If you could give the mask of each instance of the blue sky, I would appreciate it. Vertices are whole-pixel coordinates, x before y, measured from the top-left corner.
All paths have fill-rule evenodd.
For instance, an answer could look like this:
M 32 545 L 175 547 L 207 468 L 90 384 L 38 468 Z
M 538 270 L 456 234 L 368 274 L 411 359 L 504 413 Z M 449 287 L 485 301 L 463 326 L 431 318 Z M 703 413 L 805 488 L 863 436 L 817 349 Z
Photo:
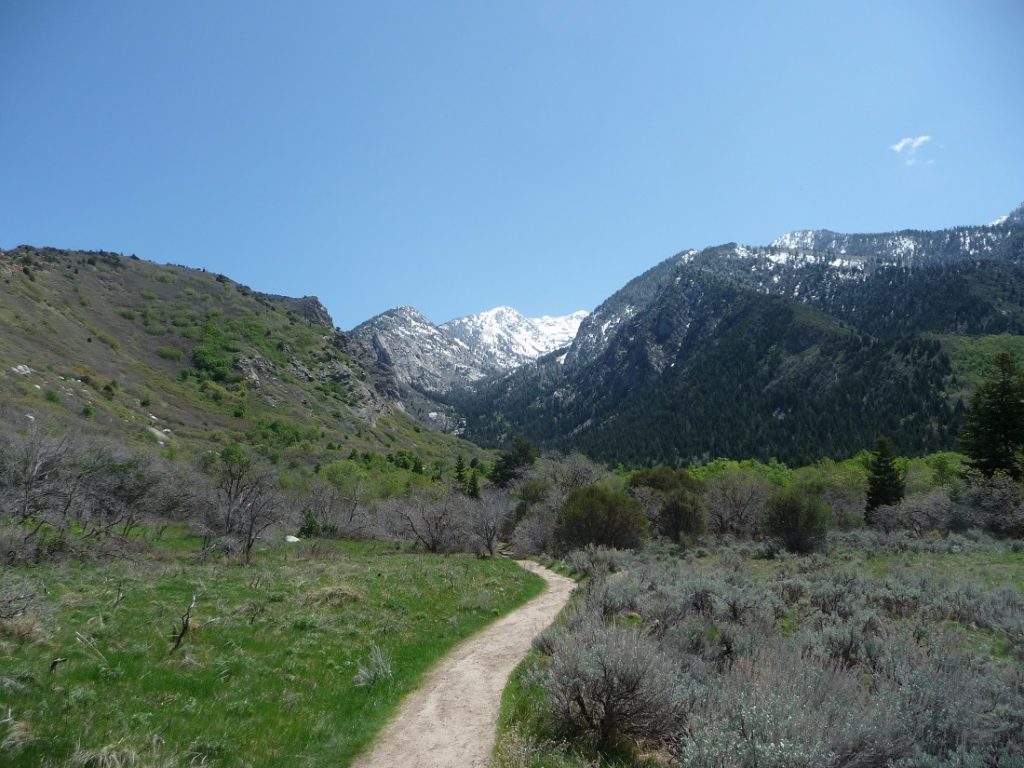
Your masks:
M 116 251 L 219 271 L 260 290 L 296 295 L 317 294 L 345 329 L 393 305 L 413 304 L 437 322 L 505 303 L 533 315 L 592 308 L 631 277 L 681 249 L 734 241 L 760 245 L 793 228 L 825 227 L 846 232 L 990 222 L 1024 200 L 1024 4 L 1018 0 L 958 2 L 432 2 L 76 1 L 0 0 L 0 247 L 28 244 Z

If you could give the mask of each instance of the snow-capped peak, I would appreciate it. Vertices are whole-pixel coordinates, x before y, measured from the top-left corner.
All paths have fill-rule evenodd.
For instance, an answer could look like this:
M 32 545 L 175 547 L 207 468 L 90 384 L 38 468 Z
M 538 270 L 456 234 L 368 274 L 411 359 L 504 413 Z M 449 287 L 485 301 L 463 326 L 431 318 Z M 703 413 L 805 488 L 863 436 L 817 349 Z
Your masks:
M 501 306 L 486 311 L 452 320 L 439 326 L 446 334 L 460 340 L 489 359 L 496 369 L 508 369 L 536 359 L 571 342 L 587 312 L 581 310 L 565 316 L 545 316 L 530 319 L 511 307 Z

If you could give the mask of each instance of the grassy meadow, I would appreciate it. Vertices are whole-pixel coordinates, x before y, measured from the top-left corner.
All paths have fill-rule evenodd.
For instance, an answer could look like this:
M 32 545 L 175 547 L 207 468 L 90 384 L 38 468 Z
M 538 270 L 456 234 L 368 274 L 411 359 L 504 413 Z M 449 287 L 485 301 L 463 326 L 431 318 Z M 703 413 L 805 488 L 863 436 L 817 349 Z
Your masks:
M 543 582 L 506 559 L 411 554 L 389 543 L 324 541 L 269 545 L 249 569 L 221 561 L 197 562 L 194 539 L 166 537 L 144 561 L 68 562 L 3 572 L 8 586 L 36 593 L 39 600 L 28 614 L 0 624 L 0 725 L 0 762 L 10 766 L 347 765 L 370 740 L 431 664 L 462 638 L 541 591 Z M 196 596 L 190 627 L 176 650 L 172 650 L 192 597 Z

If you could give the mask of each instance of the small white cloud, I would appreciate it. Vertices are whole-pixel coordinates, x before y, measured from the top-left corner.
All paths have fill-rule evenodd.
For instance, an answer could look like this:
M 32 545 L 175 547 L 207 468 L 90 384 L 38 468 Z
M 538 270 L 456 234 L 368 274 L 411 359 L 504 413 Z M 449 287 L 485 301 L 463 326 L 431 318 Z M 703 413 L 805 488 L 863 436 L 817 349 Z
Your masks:
M 931 140 L 929 134 L 916 137 L 907 137 L 903 138 L 895 144 L 889 146 L 893 151 L 899 154 L 908 149 L 908 155 L 913 155 L 920 146 Z

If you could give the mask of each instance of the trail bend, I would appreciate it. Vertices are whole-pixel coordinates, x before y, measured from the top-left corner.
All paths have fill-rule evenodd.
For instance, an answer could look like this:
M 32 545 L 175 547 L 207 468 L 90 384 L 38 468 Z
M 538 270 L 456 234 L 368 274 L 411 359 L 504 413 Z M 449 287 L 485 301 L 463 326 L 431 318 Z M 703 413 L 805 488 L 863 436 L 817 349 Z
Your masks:
M 432 668 L 419 687 L 406 698 L 395 717 L 387 724 L 372 746 L 353 763 L 353 768 L 482 768 L 487 765 L 495 742 L 497 721 L 502 693 L 513 670 L 530 649 L 532 639 L 551 623 L 566 603 L 575 585 L 574 581 L 532 562 L 519 560 L 519 565 L 541 576 L 548 584 L 544 592 L 462 642 Z

